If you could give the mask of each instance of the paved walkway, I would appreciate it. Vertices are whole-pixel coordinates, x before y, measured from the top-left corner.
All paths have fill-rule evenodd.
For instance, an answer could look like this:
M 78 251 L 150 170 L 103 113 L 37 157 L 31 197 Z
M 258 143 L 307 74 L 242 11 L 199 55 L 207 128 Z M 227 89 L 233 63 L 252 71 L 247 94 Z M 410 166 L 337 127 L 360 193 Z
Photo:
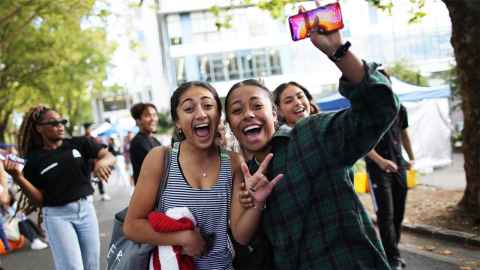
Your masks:
M 465 189 L 466 185 L 466 181 L 464 169 L 464 158 L 462 153 L 454 153 L 452 157 L 453 162 L 448 166 L 440 168 L 435 169 L 432 173 L 418 175 L 417 179 L 417 183 L 437 187 L 445 189 L 460 190 Z

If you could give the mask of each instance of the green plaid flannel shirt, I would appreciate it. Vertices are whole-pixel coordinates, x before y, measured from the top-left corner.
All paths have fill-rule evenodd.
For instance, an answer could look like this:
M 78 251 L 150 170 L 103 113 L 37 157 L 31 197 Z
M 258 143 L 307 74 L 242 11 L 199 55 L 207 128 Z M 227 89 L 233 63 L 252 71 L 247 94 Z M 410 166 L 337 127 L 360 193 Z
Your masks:
M 351 108 L 335 113 L 324 113 L 312 116 L 301 121 L 291 130 L 278 130 L 271 141 L 273 157 L 267 173 L 270 178 L 280 173 L 284 173 L 284 178 L 279 182 L 270 196 L 263 214 L 263 228 L 273 248 L 273 263 L 276 270 L 309 270 L 390 269 L 381 243 L 366 212 L 362 206 L 347 175 L 349 167 L 357 160 L 371 150 L 391 124 L 399 108 L 398 100 L 392 91 L 388 79 L 377 70 L 378 64 L 365 64 L 366 75 L 361 83 L 354 86 L 341 78 L 339 92 L 351 101 Z

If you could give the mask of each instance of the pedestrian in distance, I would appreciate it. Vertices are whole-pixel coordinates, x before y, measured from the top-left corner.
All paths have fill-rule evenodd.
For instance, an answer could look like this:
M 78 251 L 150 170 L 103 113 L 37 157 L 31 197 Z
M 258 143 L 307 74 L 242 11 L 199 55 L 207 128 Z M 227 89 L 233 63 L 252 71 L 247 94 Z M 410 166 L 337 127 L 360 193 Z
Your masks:
M 246 80 L 233 85 L 226 96 L 225 103 L 226 118 L 235 136 L 243 147 L 255 155 L 249 164 L 252 170 L 270 153 L 274 155 L 266 174 L 268 178 L 283 172 L 284 176 L 268 199 L 262 217 L 262 228 L 272 248 L 273 256 L 273 269 L 298 269 L 390 269 L 381 243 L 377 236 L 370 219 L 354 191 L 349 175 L 350 167 L 372 149 L 390 125 L 398 111 L 398 101 L 391 88 L 389 80 L 379 72 L 377 64 L 367 64 L 349 50 L 349 43 L 343 43 L 340 33 L 337 31 L 326 34 L 315 28 L 311 33 L 310 40 L 317 49 L 330 58 L 342 73 L 339 88 L 340 93 L 351 101 L 351 108 L 335 113 L 323 113 L 310 116 L 299 122 L 291 129 L 276 129 L 277 113 L 270 90 L 256 80 Z
M 107 180 L 111 172 L 110 168 L 115 162 L 114 158 L 103 145 L 99 145 L 84 137 L 65 138 L 65 127 L 67 120 L 62 118 L 55 110 L 44 106 L 34 106 L 24 116 L 18 137 L 19 154 L 26 159 L 25 165 L 22 172 L 18 163 L 7 159 L 4 163 L 5 169 L 28 197 L 33 204 L 42 207 L 44 221 L 51 252 L 52 252 L 55 269 L 61 270 L 68 269 L 85 269 L 96 270 L 100 269 L 99 259 L 100 247 L 99 226 L 92 200 L 93 189 L 90 178 L 90 171 L 86 168 L 90 159 L 96 159 L 93 170 L 95 175 L 101 180 Z
M 407 266 L 401 255 L 398 245 L 400 241 L 401 233 L 401 228 L 405 212 L 405 207 L 408 189 L 407 182 L 407 170 L 411 169 L 415 158 L 411 145 L 410 138 L 408 132 L 408 118 L 406 108 L 401 104 L 398 115 L 390 128 L 375 147 L 370 151 L 365 159 L 367 172 L 371 183 L 375 201 L 378 227 L 380 232 L 381 239 L 388 259 L 392 269 L 397 270 Z M 404 159 L 402 153 L 402 144 L 409 158 L 409 162 Z
M 216 144 L 221 111 L 221 101 L 216 91 L 209 83 L 199 82 L 188 82 L 179 86 L 171 96 L 171 115 L 181 140 L 174 143 L 171 149 L 169 172 L 165 172 L 161 161 L 166 153 L 166 147 L 157 147 L 151 150 L 143 163 L 139 178 L 129 206 L 123 229 L 127 238 L 140 243 L 149 243 L 155 245 L 170 245 L 182 247 L 182 253 L 193 257 L 196 270 L 225 269 L 232 269 L 233 250 L 227 231 L 229 225 L 236 240 L 242 243 L 247 243 L 257 227 L 264 201 L 281 177 L 277 175 L 270 183 L 262 173 L 272 156 L 267 157 L 257 172 L 251 175 L 238 154 L 225 151 Z M 160 198 L 163 213 L 175 207 L 187 207 L 193 215 L 198 227 L 194 230 L 167 233 L 155 232 L 148 222 L 147 217 L 154 208 L 158 189 L 164 173 L 168 176 L 166 186 Z M 233 199 L 239 197 L 243 181 L 256 191 L 254 196 L 256 206 L 248 209 L 241 207 L 239 200 Z
M 154 104 L 148 103 L 138 103 L 133 105 L 130 111 L 132 116 L 136 122 L 136 124 L 139 128 L 139 132 L 134 137 L 130 143 L 130 158 L 133 170 L 133 179 L 134 185 L 136 185 L 140 172 L 143 161 L 146 156 L 151 149 L 157 146 L 161 146 L 161 144 L 154 136 L 158 123 L 158 112 Z

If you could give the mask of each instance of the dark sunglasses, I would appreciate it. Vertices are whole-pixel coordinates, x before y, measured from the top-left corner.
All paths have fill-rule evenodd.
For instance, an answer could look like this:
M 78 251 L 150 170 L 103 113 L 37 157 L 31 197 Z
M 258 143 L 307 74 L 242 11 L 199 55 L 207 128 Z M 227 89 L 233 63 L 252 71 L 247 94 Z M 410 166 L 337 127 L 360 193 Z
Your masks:
M 34 109 L 33 114 L 34 121 L 37 122 L 41 121 L 42 118 L 45 112 L 47 112 L 49 109 L 47 107 L 43 106 L 39 106 Z
M 37 124 L 40 126 L 49 125 L 55 127 L 60 126 L 58 125 L 62 125 L 65 126 L 68 122 L 68 120 L 64 119 L 57 119 L 59 120 L 54 120 L 42 123 Z

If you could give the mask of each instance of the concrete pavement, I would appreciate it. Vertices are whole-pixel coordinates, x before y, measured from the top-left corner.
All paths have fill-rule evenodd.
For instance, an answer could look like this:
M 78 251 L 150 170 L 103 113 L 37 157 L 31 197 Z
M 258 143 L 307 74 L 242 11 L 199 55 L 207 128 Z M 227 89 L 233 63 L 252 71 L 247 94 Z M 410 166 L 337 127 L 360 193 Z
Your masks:
M 98 195 L 95 195 L 95 204 L 100 225 L 101 251 L 101 269 L 106 269 L 106 253 L 108 249 L 111 233 L 113 217 L 115 213 L 127 205 L 129 200 L 129 195 L 127 190 L 120 188 L 110 187 L 109 192 L 113 200 L 109 201 L 100 201 Z M 49 249 L 38 251 L 32 251 L 28 245 L 23 249 L 15 252 L 6 256 L 1 256 L 1 266 L 6 270 L 14 269 L 19 270 L 38 270 L 53 269 L 53 263 Z M 402 246 L 403 256 L 408 260 L 408 269 L 428 270 L 433 269 L 447 270 L 454 269 L 459 269 L 458 264 L 447 257 L 438 255 L 433 256 L 427 253 L 423 253 L 415 249 Z
M 453 153 L 452 158 L 452 164 L 444 167 L 435 169 L 432 173 L 426 174 L 421 174 L 418 178 L 418 182 L 421 184 L 432 186 L 444 189 L 459 190 L 464 190 L 466 186 L 466 181 L 464 169 L 464 158 L 462 153 Z

